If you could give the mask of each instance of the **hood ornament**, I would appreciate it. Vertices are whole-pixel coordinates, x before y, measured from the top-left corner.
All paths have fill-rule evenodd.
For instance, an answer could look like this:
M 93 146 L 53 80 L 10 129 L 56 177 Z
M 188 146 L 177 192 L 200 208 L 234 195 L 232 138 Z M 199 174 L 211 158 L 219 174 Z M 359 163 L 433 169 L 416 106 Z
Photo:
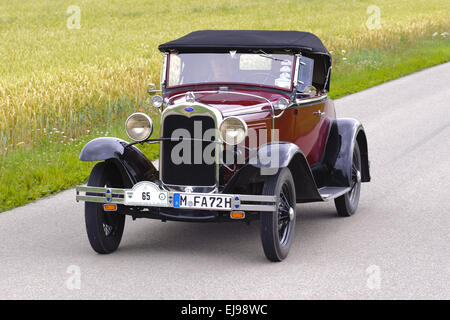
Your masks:
M 193 92 L 187 92 L 185 96 L 185 98 L 186 102 L 193 103 L 195 102 L 195 96 Z

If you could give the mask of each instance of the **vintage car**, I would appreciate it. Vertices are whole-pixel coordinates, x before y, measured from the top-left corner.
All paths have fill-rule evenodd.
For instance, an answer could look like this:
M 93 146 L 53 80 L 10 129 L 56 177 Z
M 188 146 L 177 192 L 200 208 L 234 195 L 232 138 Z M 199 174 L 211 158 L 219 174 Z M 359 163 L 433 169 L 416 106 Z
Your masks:
M 330 84 L 331 56 L 318 37 L 310 33 L 294 31 L 206 30 L 195 32 L 158 46 L 164 57 L 161 75 L 161 90 L 151 83 L 149 92 L 152 96 L 152 104 L 160 113 L 159 137 L 152 138 L 153 124 L 151 117 L 143 112 L 132 113 L 125 121 L 125 130 L 132 142 L 110 137 L 97 138 L 86 144 L 78 157 L 83 161 L 99 161 L 92 170 L 87 185 L 76 187 L 76 201 L 85 201 L 85 218 L 88 237 L 92 248 L 99 253 L 111 253 L 118 248 L 124 229 L 125 217 L 197 222 L 238 221 L 248 222 L 259 218 L 262 246 L 266 257 L 272 261 L 281 261 L 287 256 L 293 239 L 296 220 L 296 203 L 334 200 L 339 216 L 347 217 L 355 213 L 359 202 L 361 183 L 370 181 L 367 139 L 363 126 L 353 118 L 337 119 L 333 103 L 327 95 Z M 152 163 L 136 146 L 144 143 L 159 143 L 159 164 Z

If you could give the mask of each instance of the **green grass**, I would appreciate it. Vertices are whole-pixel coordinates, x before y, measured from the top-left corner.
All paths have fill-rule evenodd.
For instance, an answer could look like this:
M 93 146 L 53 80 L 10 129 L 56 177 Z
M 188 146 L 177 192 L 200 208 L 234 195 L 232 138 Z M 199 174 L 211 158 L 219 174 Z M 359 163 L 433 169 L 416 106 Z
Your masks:
M 365 49 L 354 52 L 347 56 L 345 60 L 339 59 L 333 68 L 330 91 L 330 97 L 336 98 L 363 90 L 390 80 L 392 80 L 419 70 L 450 61 L 450 41 L 445 39 L 438 39 L 432 40 L 421 40 L 412 46 L 406 45 L 399 46 L 395 49 L 386 51 L 380 50 L 369 50 Z
M 450 60 L 449 35 L 443 32 L 450 32 L 450 2 L 442 0 L 391 1 L 387 0 L 347 1 L 336 0 L 324 1 L 282 1 L 264 0 L 247 2 L 234 0 L 225 1 L 157 0 L 146 2 L 135 0 L 108 1 L 66 0 L 18 1 L 0 0 L 0 212 L 15 207 L 86 181 L 92 164 L 80 162 L 77 157 L 83 145 L 92 138 L 104 135 L 124 137 L 123 122 L 128 114 L 139 109 L 151 113 L 146 88 L 148 82 L 158 83 L 162 55 L 157 50 L 157 45 L 197 29 L 262 29 L 311 31 L 320 37 L 333 56 L 333 66 L 330 95 L 334 98 L 358 91 L 421 69 Z M 65 12 L 70 5 L 78 5 L 81 10 L 81 28 L 70 30 L 65 26 L 69 15 Z M 368 30 L 365 24 L 368 17 L 367 7 L 374 4 L 380 7 L 381 29 Z M 143 150 L 151 158 L 157 157 L 157 146 L 143 146 Z M 158 112 L 152 112 L 153 118 L 158 118 Z

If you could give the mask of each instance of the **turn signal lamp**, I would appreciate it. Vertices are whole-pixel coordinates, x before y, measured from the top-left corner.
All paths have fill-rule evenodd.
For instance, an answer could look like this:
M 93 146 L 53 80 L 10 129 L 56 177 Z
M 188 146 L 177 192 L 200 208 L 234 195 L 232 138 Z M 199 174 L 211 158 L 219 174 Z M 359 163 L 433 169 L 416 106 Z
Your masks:
M 105 204 L 103 205 L 104 211 L 117 211 L 117 205 L 115 204 Z
M 230 217 L 233 219 L 244 219 L 245 217 L 245 213 L 241 211 L 234 211 L 230 213 Z

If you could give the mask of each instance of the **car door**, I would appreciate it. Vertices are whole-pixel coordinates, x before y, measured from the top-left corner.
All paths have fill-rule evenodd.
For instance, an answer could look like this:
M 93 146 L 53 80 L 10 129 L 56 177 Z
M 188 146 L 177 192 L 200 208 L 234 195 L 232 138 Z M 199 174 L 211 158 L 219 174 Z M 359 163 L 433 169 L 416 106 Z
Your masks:
M 311 165 L 321 161 L 326 142 L 326 139 L 328 134 L 330 121 L 327 115 L 327 102 L 321 102 L 313 105 L 305 106 L 298 105 L 294 110 L 295 117 L 294 142 L 303 152 L 306 157 L 309 164 Z
M 310 165 L 321 161 L 322 156 L 325 146 L 330 123 L 328 115 L 329 109 L 327 100 L 314 103 L 310 101 L 321 100 L 319 96 L 299 96 L 297 103 L 294 108 L 295 121 L 294 138 L 294 143 L 300 147 L 307 159 Z M 306 87 L 313 85 L 313 76 L 314 60 L 306 57 L 301 57 L 302 62 L 299 66 L 299 82 L 297 90 L 302 93 Z

